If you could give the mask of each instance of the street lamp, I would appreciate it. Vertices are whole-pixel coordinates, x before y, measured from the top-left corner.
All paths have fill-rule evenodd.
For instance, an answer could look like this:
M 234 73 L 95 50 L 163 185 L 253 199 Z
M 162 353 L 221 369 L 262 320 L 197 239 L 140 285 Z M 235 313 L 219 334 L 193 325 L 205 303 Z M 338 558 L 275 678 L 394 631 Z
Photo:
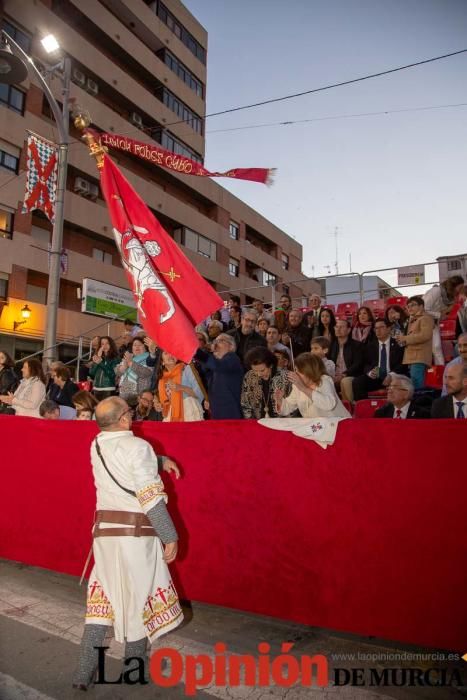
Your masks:
M 25 306 L 21 309 L 21 313 L 23 320 L 19 321 L 14 321 L 13 326 L 14 332 L 16 332 L 19 326 L 23 325 L 29 319 L 31 315 L 31 311 L 26 303 Z
M 62 82 L 62 110 L 59 106 L 49 86 L 32 59 L 14 40 L 8 33 L 1 30 L 2 46 L 0 53 L 0 82 L 9 84 L 22 82 L 27 76 L 29 70 L 35 76 L 46 96 L 57 124 L 59 134 L 58 155 L 58 177 L 55 207 L 55 217 L 52 236 L 47 297 L 47 310 L 44 345 L 43 362 L 47 366 L 53 358 L 56 344 L 58 307 L 60 286 L 60 257 L 62 248 L 64 213 L 64 202 L 66 186 L 69 136 L 69 94 L 71 74 L 71 60 L 66 55 L 51 71 L 61 68 L 60 78 Z M 53 35 L 47 35 L 41 42 L 48 54 L 56 53 L 60 46 Z M 12 49 L 16 50 L 14 55 Z

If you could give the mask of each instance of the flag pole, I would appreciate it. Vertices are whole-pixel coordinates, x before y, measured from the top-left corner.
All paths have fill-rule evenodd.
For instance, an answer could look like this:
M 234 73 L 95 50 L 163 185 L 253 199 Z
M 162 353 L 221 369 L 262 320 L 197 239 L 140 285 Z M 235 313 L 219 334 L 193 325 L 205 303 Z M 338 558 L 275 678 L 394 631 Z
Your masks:
M 86 143 L 92 156 L 96 159 L 97 169 L 102 170 L 104 166 L 104 156 L 108 151 L 107 147 L 103 146 L 96 138 L 92 132 L 86 131 L 82 136 L 82 140 Z M 87 130 L 91 123 L 91 119 L 89 113 L 84 110 L 76 109 L 74 117 L 74 126 L 80 131 Z

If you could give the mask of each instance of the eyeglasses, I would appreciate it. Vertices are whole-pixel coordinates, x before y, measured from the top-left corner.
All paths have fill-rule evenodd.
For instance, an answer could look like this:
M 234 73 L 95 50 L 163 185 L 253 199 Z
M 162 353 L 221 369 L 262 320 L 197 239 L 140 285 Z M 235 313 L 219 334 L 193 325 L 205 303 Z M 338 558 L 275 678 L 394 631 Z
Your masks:
M 131 413 L 133 409 L 129 408 L 126 410 L 120 415 L 118 420 L 120 421 L 126 414 Z

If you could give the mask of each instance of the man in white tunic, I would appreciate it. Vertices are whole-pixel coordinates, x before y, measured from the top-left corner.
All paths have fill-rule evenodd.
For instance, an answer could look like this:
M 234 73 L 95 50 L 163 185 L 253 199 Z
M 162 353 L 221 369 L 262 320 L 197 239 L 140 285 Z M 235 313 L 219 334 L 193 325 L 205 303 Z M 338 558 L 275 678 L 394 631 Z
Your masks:
M 112 397 L 101 402 L 96 409 L 96 419 L 101 431 L 91 446 L 91 458 L 97 495 L 96 516 L 93 532 L 94 565 L 88 584 L 86 617 L 78 667 L 73 678 L 73 687 L 85 690 L 93 680 L 98 664 L 98 647 L 103 645 L 106 632 L 113 625 L 116 641 L 125 642 L 125 660 L 134 657 L 146 658 L 147 644 L 178 626 L 182 621 L 183 615 L 167 565 L 176 559 L 178 535 L 166 507 L 167 497 L 158 470 L 157 456 L 148 442 L 133 435 L 131 431 L 131 410 L 123 399 Z M 176 465 L 170 460 L 165 460 L 163 469 L 179 474 Z

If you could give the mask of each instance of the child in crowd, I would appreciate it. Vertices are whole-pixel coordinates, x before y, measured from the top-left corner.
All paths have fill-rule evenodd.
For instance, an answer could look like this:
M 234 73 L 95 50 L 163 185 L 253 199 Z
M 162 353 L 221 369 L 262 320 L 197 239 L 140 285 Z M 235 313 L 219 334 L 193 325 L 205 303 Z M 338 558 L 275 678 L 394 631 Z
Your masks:
M 330 348 L 330 340 L 323 336 L 318 336 L 313 338 L 311 342 L 311 354 L 317 356 L 322 360 L 326 370 L 326 372 L 330 377 L 334 379 L 335 375 L 335 363 L 331 360 L 326 358 Z

